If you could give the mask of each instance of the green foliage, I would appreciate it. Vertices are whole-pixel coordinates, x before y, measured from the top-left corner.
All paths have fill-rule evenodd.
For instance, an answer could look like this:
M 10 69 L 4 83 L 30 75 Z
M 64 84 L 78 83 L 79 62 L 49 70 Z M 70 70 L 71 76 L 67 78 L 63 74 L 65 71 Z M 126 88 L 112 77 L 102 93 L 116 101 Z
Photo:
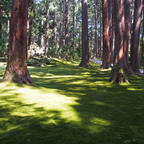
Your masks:
M 88 69 L 84 68 L 80 68 L 77 66 L 79 62 L 74 62 L 72 63 L 57 59 L 53 59 L 52 64 L 45 67 L 29 67 L 29 68 L 34 84 L 33 86 L 19 85 L 18 84 L 1 82 L 0 85 L 0 144 L 44 144 L 48 143 L 53 144 L 134 144 L 144 144 L 144 127 L 143 125 L 144 117 L 143 113 L 144 109 L 144 78 L 136 76 L 129 77 L 131 84 L 125 85 L 114 85 L 109 82 L 109 75 L 110 71 L 102 70 L 98 69 L 95 64 L 91 64 L 95 66 Z M 4 63 L 0 63 L 0 75 L 2 79 L 5 67 Z

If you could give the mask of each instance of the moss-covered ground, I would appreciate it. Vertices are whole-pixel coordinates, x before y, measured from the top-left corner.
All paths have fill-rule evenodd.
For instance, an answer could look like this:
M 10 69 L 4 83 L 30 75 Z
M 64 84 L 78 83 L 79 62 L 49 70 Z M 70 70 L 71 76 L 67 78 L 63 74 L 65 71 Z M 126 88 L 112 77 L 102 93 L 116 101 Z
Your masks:
M 2 82 L 2 77 L 4 73 L 5 65 L 4 63 L 0 63 L 0 133 L 0 144 L 144 144 L 144 78 L 133 76 L 129 77 L 130 84 L 120 85 L 113 84 L 109 82 L 109 75 L 110 71 L 100 70 L 97 65 L 94 65 L 90 68 L 82 68 L 78 67 L 78 63 L 65 63 L 67 62 L 57 60 L 51 65 L 43 67 L 28 67 L 34 83 L 32 86 L 20 85 L 14 83 Z

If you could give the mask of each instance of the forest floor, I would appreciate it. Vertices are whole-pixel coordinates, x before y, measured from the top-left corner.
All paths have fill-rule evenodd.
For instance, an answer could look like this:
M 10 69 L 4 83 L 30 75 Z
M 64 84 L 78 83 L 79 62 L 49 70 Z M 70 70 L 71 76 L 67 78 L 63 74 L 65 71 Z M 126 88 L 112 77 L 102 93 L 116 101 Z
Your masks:
M 4 73 L 5 63 L 0 63 L 0 137 L 0 144 L 144 144 L 144 77 L 133 76 L 129 77 L 130 83 L 121 85 L 109 83 L 109 76 L 110 70 L 100 70 L 95 63 L 91 68 L 82 68 L 78 67 L 78 63 L 69 63 L 57 60 L 50 65 L 43 67 L 29 67 L 30 72 L 34 83 L 32 86 L 22 85 L 11 83 L 1 81 Z

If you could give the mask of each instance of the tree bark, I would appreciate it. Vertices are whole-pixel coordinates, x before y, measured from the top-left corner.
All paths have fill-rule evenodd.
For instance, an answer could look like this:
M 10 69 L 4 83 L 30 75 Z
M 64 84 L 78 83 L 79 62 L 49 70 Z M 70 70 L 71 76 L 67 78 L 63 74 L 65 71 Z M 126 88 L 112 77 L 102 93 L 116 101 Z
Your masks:
M 2 25 L 1 21 L 2 15 L 2 9 L 0 5 L 0 38 L 1 40 L 1 35 Z
M 141 66 L 143 66 L 144 68 L 144 0 L 143 1 L 143 27 L 142 25 L 143 29 L 142 40 L 142 46 L 141 59 Z
M 124 37 L 123 35 L 124 39 L 123 37 L 124 41 L 123 43 L 124 45 L 124 59 L 125 57 L 124 62 L 124 67 L 125 71 L 131 74 L 132 72 L 133 74 L 132 70 L 129 65 L 128 60 L 128 54 L 130 38 L 131 27 L 130 18 L 130 6 L 131 0 L 125 0 L 124 3 L 124 10 L 125 20 L 124 33 Z
M 6 71 L 4 75 L 4 80 L 9 81 L 17 82 L 20 83 L 31 84 L 32 82 L 30 75 L 28 71 L 26 60 L 27 46 L 27 24 L 28 6 L 28 0 L 23 1 L 21 0 L 13 0 L 12 15 L 10 27 L 10 31 L 9 46 L 8 57 L 8 61 Z
M 141 73 L 140 72 L 139 70 L 140 66 L 139 55 L 139 51 L 140 35 L 140 28 L 142 17 L 141 18 L 142 14 L 143 0 L 135 0 L 134 12 L 134 16 L 133 29 L 131 41 L 131 53 L 130 51 L 131 57 L 131 66 L 133 71 L 137 74 Z
M 113 13 L 117 14 L 114 16 L 115 18 L 116 27 L 115 32 L 115 42 L 114 59 L 114 65 L 112 70 L 112 74 L 111 81 L 115 83 L 116 81 L 116 83 L 127 82 L 127 79 L 124 73 L 124 66 L 125 58 L 124 43 L 124 39 L 125 23 L 125 19 L 124 4 L 124 0 L 113 0 L 113 3 L 115 7 L 114 6 Z
M 65 0 L 65 37 L 64 35 L 65 39 L 65 45 L 68 46 L 68 10 L 69 4 L 69 0 Z
M 108 0 L 103 0 L 102 9 L 103 7 L 103 57 L 102 68 L 106 68 L 110 67 L 111 61 L 111 55 L 110 44 L 109 29 L 109 13 L 108 4 Z
M 95 36 L 94 49 L 94 57 L 97 58 L 98 56 L 98 40 L 97 27 L 98 26 L 97 19 L 98 12 L 97 5 L 97 0 L 94 0 L 94 4 L 95 18 Z
M 46 57 L 48 55 L 49 43 L 49 0 L 46 0 L 46 39 L 45 52 Z
M 84 67 L 88 67 L 90 63 L 89 60 L 89 54 L 88 39 L 88 1 L 86 0 L 82 0 L 82 59 L 80 65 L 80 66 Z

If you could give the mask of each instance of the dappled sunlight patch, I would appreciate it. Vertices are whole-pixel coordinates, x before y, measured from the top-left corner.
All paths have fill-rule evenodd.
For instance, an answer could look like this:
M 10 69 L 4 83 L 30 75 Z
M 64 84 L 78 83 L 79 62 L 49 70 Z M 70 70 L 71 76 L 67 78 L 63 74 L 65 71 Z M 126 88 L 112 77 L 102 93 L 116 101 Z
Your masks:
M 36 75 L 32 75 L 33 78 L 46 78 L 50 79 L 57 78 L 76 78 L 80 76 L 72 75 L 48 75 L 42 76 L 38 75 L 40 76 Z
M 103 119 L 97 118 L 92 118 L 90 122 L 91 123 L 89 127 L 88 128 L 91 134 L 92 133 L 99 133 L 103 131 L 109 126 L 112 124 L 108 121 Z
M 13 109 L 11 113 L 13 115 L 22 116 L 37 115 L 37 112 L 35 112 L 35 108 L 43 107 L 46 111 L 52 110 L 56 110 L 60 112 L 61 113 L 60 117 L 67 120 L 68 121 L 75 121 L 79 122 L 80 120 L 80 119 L 76 112 L 72 107 L 73 105 L 77 105 L 80 103 L 77 103 L 78 99 L 79 98 L 73 97 L 68 97 L 64 95 L 59 94 L 56 89 L 52 89 L 44 88 L 36 89 L 32 86 L 28 86 L 24 85 L 20 87 L 13 83 L 8 83 L 4 82 L 3 84 L 2 82 L 1 88 L 6 91 L 2 93 L 2 95 L 5 95 L 5 92 L 7 93 L 7 98 L 12 98 L 12 101 L 1 100 L 1 102 L 7 102 L 3 105 L 8 105 Z M 11 97 L 11 95 L 14 95 L 14 97 Z M 16 95 L 17 93 L 17 97 Z
M 140 89 L 131 87 L 128 87 L 127 90 L 132 91 L 144 91 L 144 89 Z
M 108 107 L 114 107 L 112 105 L 99 101 L 94 101 L 90 104 L 95 104 L 95 105 Z

